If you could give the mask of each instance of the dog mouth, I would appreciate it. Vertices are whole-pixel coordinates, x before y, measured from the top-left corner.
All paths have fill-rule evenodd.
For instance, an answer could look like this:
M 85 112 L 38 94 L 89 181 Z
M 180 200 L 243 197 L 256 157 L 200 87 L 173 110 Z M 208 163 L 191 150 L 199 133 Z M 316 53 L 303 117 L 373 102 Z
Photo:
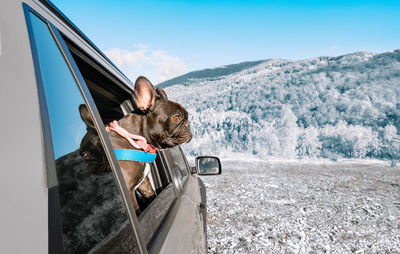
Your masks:
M 186 143 L 190 142 L 192 138 L 192 133 L 189 131 L 191 130 L 184 130 L 180 132 L 179 131 L 179 135 L 173 136 L 166 138 L 165 142 L 164 144 L 169 147 L 171 147 L 185 143 Z
M 191 133 L 190 134 L 188 138 L 185 142 L 185 143 L 189 143 L 192 139 L 192 137 L 193 137 Z

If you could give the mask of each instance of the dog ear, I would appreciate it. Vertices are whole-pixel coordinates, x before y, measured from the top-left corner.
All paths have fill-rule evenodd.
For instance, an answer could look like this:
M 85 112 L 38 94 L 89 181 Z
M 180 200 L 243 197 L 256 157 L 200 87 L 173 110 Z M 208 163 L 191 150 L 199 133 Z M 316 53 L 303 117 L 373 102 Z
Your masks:
M 83 121 L 87 126 L 87 128 L 95 128 L 92 117 L 89 112 L 86 105 L 85 104 L 81 104 L 79 107 L 79 109 L 80 115 Z
M 168 100 L 167 94 L 166 93 L 162 88 L 158 87 L 156 90 L 157 94 L 161 97 L 160 98 L 167 100 Z
M 156 99 L 156 92 L 153 85 L 152 84 L 146 77 L 142 76 L 139 76 L 135 82 L 134 92 L 136 97 L 135 102 L 138 108 L 144 112 L 148 110 L 148 108 L 151 112 L 154 108 Z

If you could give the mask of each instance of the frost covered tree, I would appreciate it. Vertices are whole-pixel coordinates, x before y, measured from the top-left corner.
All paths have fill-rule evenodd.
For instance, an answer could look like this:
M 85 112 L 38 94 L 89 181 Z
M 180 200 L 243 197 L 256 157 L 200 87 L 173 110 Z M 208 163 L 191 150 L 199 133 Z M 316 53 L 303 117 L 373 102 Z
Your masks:
M 217 74 L 211 69 L 201 71 L 197 78 L 188 74 L 176 79 L 177 82 L 168 81 L 167 92 L 170 98 L 184 105 L 189 111 L 194 137 L 190 144 L 183 147 L 193 156 L 209 152 L 210 147 L 216 147 L 215 152 L 222 157 L 231 154 L 248 154 L 264 157 L 272 156 L 282 158 L 327 158 L 335 160 L 341 158 L 375 158 L 395 161 L 400 159 L 400 50 L 395 50 L 379 54 L 362 52 L 336 57 L 322 57 L 299 61 L 292 61 L 276 59 L 260 61 L 253 64 L 245 63 L 243 68 L 233 65 L 236 72 L 232 71 L 229 66 L 218 68 Z

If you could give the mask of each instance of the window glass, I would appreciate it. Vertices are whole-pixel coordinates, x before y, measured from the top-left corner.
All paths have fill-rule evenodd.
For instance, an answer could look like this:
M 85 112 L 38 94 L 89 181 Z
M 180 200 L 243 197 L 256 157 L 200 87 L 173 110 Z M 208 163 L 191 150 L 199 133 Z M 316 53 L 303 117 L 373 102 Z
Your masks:
M 188 171 L 187 167 L 186 162 L 180 149 L 179 146 L 174 146 L 176 147 L 170 148 L 165 150 L 166 157 L 170 168 L 176 172 L 180 178 L 182 182 L 182 186 L 184 184 L 186 180 L 188 175 Z
M 63 244 L 65 253 L 85 253 L 90 251 L 104 253 L 132 253 L 136 252 L 137 245 L 133 235 L 132 228 L 125 207 L 90 115 L 87 110 L 83 97 L 46 23 L 32 13 L 28 13 L 28 18 L 31 24 L 31 31 L 34 41 L 32 50 L 37 52 L 36 66 L 40 71 L 44 93 L 48 111 L 58 183 Z

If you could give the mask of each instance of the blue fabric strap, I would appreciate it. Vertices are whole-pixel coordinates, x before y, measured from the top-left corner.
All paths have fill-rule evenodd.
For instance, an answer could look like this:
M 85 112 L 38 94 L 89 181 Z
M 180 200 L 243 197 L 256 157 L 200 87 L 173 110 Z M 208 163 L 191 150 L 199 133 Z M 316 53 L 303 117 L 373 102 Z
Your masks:
M 114 149 L 115 154 L 118 160 L 138 161 L 140 162 L 153 163 L 156 158 L 157 154 L 155 153 L 149 153 L 142 151 L 127 149 Z

